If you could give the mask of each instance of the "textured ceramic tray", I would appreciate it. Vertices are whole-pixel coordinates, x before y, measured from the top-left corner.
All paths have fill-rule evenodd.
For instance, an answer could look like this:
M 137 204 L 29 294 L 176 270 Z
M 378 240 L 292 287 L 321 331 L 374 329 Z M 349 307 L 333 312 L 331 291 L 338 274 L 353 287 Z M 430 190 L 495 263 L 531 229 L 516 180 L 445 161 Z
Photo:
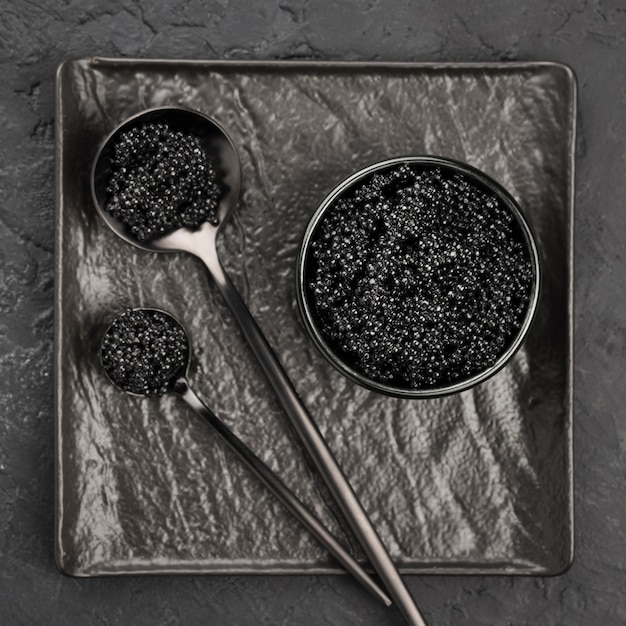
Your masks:
M 572 237 L 575 82 L 569 69 L 555 64 L 458 65 L 244 62 L 206 62 L 87 59 L 65 62 L 59 69 L 57 87 L 57 256 L 56 279 L 57 561 L 64 572 L 75 575 L 183 572 L 210 573 L 335 573 L 340 569 L 177 398 L 141 399 L 127 397 L 107 384 L 96 357 L 101 334 L 112 317 L 128 306 L 157 306 L 172 312 L 188 327 L 194 349 L 193 386 L 223 418 L 357 554 L 362 556 L 302 458 L 287 422 L 224 304 L 194 257 L 142 252 L 123 243 L 99 220 L 89 194 L 89 165 L 103 136 L 118 122 L 143 108 L 176 103 L 209 113 L 228 129 L 240 149 L 243 165 L 243 193 L 237 217 L 225 230 L 220 245 L 223 261 L 328 441 L 401 570 L 408 573 L 556 574 L 572 560 Z M 342 379 L 316 352 L 299 321 L 295 301 L 295 256 L 305 224 L 328 190 L 352 171 L 387 157 L 425 153 L 453 157 L 485 170 L 514 194 L 528 215 L 538 239 L 545 277 L 538 315 L 524 347 L 501 373 L 473 390 L 445 399 L 411 401 L 382 397 Z

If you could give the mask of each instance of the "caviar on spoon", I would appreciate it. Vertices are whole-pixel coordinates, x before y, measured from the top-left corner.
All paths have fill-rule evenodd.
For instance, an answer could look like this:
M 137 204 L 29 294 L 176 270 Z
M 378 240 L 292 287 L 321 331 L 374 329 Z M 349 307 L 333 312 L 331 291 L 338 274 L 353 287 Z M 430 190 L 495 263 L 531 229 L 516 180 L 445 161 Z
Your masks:
M 284 409 L 295 431 L 391 597 L 409 625 L 423 626 L 425 622 L 390 555 L 334 456 L 261 330 L 220 262 L 217 249 L 217 236 L 236 206 L 241 184 L 241 166 L 236 148 L 227 133 L 211 118 L 199 112 L 179 107 L 162 107 L 144 111 L 127 119 L 106 137 L 96 155 L 92 168 L 91 185 L 92 195 L 96 208 L 109 227 L 123 240 L 142 249 L 157 252 L 187 252 L 193 254 L 203 262 L 230 309 L 242 332 Z M 167 122 L 169 128 L 198 136 L 202 147 L 215 164 L 220 192 L 214 220 L 205 221 L 195 228 L 179 227 L 154 238 L 139 240 L 122 221 L 112 216 L 105 208 L 109 195 L 107 189 L 111 176 L 115 146 L 122 134 L 143 124 Z M 150 211 L 154 208 L 143 206 L 144 210 Z
M 296 496 L 206 405 L 191 389 L 186 377 L 190 358 L 189 342 L 184 328 L 173 316 L 159 309 L 140 308 L 127 310 L 116 318 L 105 333 L 101 345 L 100 356 L 103 367 L 110 381 L 120 389 L 130 394 L 157 397 L 170 393 L 178 394 L 198 415 L 205 419 L 255 475 L 294 516 L 366 589 L 387 606 L 391 605 L 390 599 L 336 539 Z

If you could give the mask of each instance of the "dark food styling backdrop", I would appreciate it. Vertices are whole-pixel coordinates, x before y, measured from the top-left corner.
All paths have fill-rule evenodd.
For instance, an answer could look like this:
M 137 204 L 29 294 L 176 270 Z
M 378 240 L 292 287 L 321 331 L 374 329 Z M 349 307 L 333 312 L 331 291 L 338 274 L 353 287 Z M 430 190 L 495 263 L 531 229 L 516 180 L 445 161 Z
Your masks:
M 626 397 L 622 377 L 626 336 L 625 295 L 618 283 L 624 272 L 624 138 L 626 87 L 626 13 L 620 1 L 497 3 L 477 7 L 453 0 L 438 2 L 273 2 L 243 7 L 230 2 L 186 3 L 111 1 L 100 3 L 14 2 L 3 7 L 0 19 L 0 106 L 4 120 L 0 167 L 3 203 L 0 233 L 0 324 L 2 391 L 0 398 L 0 622 L 8 624 L 195 624 L 402 625 L 400 614 L 379 605 L 347 576 L 195 576 L 71 578 L 59 574 L 54 561 L 54 445 L 53 327 L 55 246 L 54 181 L 54 79 L 57 66 L 67 58 L 99 56 L 210 59 L 290 59 L 435 62 L 554 61 L 570 64 L 577 74 L 579 89 L 576 189 L 574 310 L 575 366 L 574 408 L 575 560 L 569 571 L 557 577 L 463 576 L 407 576 L 408 584 L 430 624 L 504 625 L 513 624 L 621 625 L 626 622 L 626 497 L 626 421 L 621 416 Z M 259 404 L 259 415 L 276 410 L 261 378 L 242 391 L 242 403 Z M 283 540 L 307 553 L 312 550 L 296 526 Z M 226 321 L 227 313 L 208 287 L 203 293 Z M 134 253 L 138 264 L 163 264 L 162 260 Z M 223 381 L 215 380 L 214 396 L 228 398 Z M 279 295 L 288 302 L 293 288 L 286 278 Z M 77 180 L 92 155 L 77 160 Z M 229 326 L 228 343 L 239 343 L 234 327 Z M 287 339 L 313 349 L 303 336 Z M 337 180 L 319 186 L 319 199 Z M 269 497 L 262 504 L 281 515 Z M 90 287 L 95 295 L 100 287 L 96 276 Z M 299 364 L 286 362 L 288 371 Z M 246 204 L 254 211 L 253 197 Z

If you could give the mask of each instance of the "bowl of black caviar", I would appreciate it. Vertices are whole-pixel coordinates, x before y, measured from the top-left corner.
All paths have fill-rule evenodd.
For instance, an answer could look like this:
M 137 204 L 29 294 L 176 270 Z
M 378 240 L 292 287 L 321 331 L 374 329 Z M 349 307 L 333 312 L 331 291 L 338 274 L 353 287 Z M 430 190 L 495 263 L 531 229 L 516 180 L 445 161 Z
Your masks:
M 490 176 L 466 164 L 442 157 L 412 156 L 385 160 L 360 170 L 338 184 L 316 209 L 305 230 L 297 259 L 297 302 L 305 327 L 322 354 L 341 374 L 371 390 L 396 397 L 417 398 L 437 397 L 463 391 L 488 379 L 502 368 L 521 346 L 535 316 L 540 290 L 540 266 L 537 245 L 528 222 L 515 198 Z

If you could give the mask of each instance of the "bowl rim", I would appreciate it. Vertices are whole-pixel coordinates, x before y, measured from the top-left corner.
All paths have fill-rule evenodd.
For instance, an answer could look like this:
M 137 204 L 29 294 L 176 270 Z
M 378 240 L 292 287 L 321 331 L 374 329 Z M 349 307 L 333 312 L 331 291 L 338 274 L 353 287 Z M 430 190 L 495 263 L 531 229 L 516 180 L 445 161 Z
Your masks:
M 296 263 L 296 297 L 298 309 L 306 330 L 319 351 L 332 366 L 347 378 L 367 389 L 390 396 L 405 398 L 435 398 L 461 392 L 480 384 L 500 371 L 520 348 L 528 333 L 537 311 L 542 280 L 540 258 L 537 243 L 529 222 L 518 202 L 507 189 L 486 173 L 464 162 L 446 157 L 430 155 L 413 155 L 390 158 L 373 163 L 356 171 L 337 184 L 325 197 L 309 219 L 299 245 Z M 466 379 L 447 385 L 423 389 L 395 386 L 370 379 L 344 361 L 325 340 L 317 328 L 314 315 L 308 302 L 305 276 L 312 238 L 325 213 L 334 202 L 355 184 L 379 171 L 407 163 L 438 167 L 462 173 L 483 185 L 496 195 L 511 212 L 519 225 L 529 253 L 534 275 L 534 279 L 528 307 L 522 324 L 514 339 L 503 353 L 492 366 Z

